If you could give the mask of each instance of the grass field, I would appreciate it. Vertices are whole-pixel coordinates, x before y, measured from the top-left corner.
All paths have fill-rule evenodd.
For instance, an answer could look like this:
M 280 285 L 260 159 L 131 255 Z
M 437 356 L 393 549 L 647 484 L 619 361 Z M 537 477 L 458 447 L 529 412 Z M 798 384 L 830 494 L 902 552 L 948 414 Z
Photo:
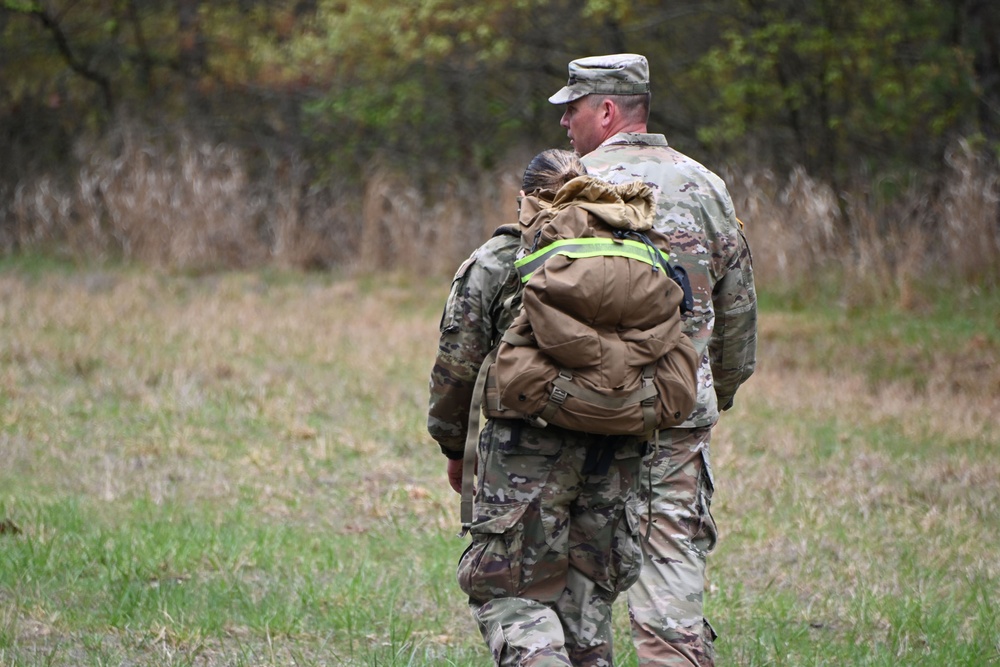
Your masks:
M 402 277 L 338 279 L 329 275 L 270 272 L 181 276 L 115 268 L 74 268 L 27 259 L 0 263 L 0 665 L 487 665 L 489 660 L 455 581 L 454 566 L 466 542 L 456 537 L 459 502 L 444 480 L 444 461 L 424 430 L 426 387 L 447 280 L 412 282 Z M 759 368 L 716 431 L 713 450 L 720 543 L 710 562 L 709 614 L 719 634 L 720 665 L 900 665 L 959 666 L 1000 665 L 1000 293 L 969 291 L 922 295 L 915 310 L 840 308 L 834 299 L 810 304 L 763 295 Z M 618 606 L 618 665 L 633 665 L 623 605 Z

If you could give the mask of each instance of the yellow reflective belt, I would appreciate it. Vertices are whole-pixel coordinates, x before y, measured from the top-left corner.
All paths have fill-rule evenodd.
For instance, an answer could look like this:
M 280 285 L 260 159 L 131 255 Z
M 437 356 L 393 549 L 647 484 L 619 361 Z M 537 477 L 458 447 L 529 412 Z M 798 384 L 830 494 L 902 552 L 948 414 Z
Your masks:
M 557 254 L 574 259 L 603 256 L 618 256 L 639 260 L 656 267 L 657 261 L 654 252 L 660 253 L 664 261 L 669 261 L 669 255 L 649 245 L 628 239 L 618 240 L 592 237 L 558 240 L 541 249 L 514 262 L 522 282 L 527 282 L 536 270 L 550 257 Z

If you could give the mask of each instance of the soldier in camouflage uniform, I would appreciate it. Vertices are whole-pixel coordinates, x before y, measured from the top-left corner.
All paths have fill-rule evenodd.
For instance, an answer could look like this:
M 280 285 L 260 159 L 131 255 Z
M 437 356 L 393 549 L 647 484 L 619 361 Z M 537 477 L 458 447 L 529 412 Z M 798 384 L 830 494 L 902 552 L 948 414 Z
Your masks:
M 638 529 L 638 476 L 645 447 L 637 438 L 613 438 L 576 432 L 552 426 L 536 429 L 523 420 L 488 419 L 479 441 L 475 518 L 470 529 L 472 541 L 460 560 L 458 579 L 497 665 L 612 667 L 611 606 L 617 595 L 635 581 L 642 561 Z M 520 288 L 514 262 L 520 242 L 516 226 L 502 228 L 458 269 L 443 313 L 439 349 L 431 378 L 428 429 L 448 459 L 448 476 L 453 488 L 460 493 L 463 452 L 475 380 L 486 355 L 496 346 L 513 317 L 503 303 Z M 525 174 L 525 189 L 530 195 L 533 184 L 555 189 L 585 170 L 570 151 L 547 151 L 534 159 Z
M 638 582 L 628 593 L 632 630 L 640 665 L 713 665 L 713 631 L 703 613 L 706 556 L 715 545 L 718 532 L 709 509 L 714 486 L 709 457 L 710 432 L 721 411 L 731 407 L 736 389 L 754 372 L 756 349 L 756 300 L 750 252 L 724 181 L 697 162 L 669 147 L 664 135 L 647 133 L 649 82 L 647 60 L 638 54 L 587 57 L 569 63 L 569 83 L 548 100 L 565 107 L 561 123 L 590 174 L 617 183 L 641 179 L 653 187 L 657 196 L 655 228 L 670 237 L 673 261 L 685 267 L 693 288 L 695 311 L 685 322 L 685 329 L 701 358 L 697 408 L 680 427 L 662 431 L 655 454 L 647 459 L 641 478 L 643 503 L 651 503 L 652 527 L 650 540 L 643 544 L 644 565 Z M 645 535 L 646 508 L 641 515 Z

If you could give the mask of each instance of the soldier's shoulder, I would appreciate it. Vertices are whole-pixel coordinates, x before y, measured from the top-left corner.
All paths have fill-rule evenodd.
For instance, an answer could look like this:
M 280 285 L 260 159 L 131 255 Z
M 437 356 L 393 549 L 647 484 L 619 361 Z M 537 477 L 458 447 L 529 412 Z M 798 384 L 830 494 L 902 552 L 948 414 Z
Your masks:
M 484 272 L 488 274 L 506 272 L 513 264 L 520 241 L 518 236 L 502 233 L 493 236 L 473 251 L 467 259 L 460 265 L 455 275 L 456 280 L 464 278 L 469 272 L 475 270 Z
M 513 263 L 516 252 L 520 245 L 520 236 L 513 227 L 502 227 L 478 249 L 487 261 L 499 263 L 502 267 Z

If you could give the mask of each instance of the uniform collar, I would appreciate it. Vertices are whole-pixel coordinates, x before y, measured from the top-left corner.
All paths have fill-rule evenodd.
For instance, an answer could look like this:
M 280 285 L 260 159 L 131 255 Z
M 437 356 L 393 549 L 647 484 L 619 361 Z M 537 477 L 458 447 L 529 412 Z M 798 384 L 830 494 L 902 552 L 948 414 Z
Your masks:
M 600 146 L 625 145 L 636 145 L 659 146 L 665 147 L 668 146 L 667 140 L 663 134 L 638 133 L 630 132 L 620 132 L 604 141 Z

